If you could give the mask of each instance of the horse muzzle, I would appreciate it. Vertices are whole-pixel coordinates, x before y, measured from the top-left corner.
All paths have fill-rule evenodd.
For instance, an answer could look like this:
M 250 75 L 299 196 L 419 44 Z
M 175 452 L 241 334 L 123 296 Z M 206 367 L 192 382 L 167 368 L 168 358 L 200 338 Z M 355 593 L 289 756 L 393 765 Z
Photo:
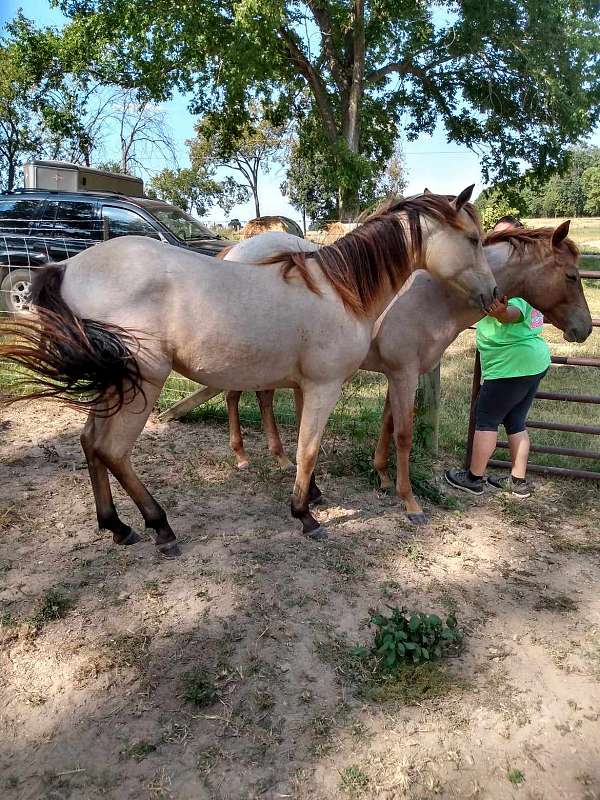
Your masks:
M 593 329 L 592 323 L 588 324 L 580 325 L 573 325 L 566 328 L 563 337 L 566 341 L 571 342 L 581 343 L 585 342 L 590 335 Z

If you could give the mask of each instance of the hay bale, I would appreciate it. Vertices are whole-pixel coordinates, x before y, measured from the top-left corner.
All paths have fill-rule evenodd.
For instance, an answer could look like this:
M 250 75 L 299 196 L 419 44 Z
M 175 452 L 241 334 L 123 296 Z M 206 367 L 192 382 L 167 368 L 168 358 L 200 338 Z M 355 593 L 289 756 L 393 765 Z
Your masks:
M 360 224 L 356 222 L 347 223 L 337 221 L 339 222 L 334 222 L 328 225 L 323 241 L 323 245 L 329 245 L 353 230 Z
M 244 226 L 240 232 L 240 239 L 244 240 L 266 231 L 280 231 L 287 232 L 287 228 L 280 218 L 276 216 L 263 216 L 251 220 Z

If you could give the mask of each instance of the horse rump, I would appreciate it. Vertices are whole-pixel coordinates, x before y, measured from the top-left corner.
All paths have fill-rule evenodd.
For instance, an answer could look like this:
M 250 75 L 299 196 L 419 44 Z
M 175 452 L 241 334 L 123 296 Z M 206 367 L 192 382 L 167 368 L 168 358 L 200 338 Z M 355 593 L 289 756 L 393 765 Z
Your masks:
M 139 340 L 131 333 L 120 327 L 77 317 L 65 303 L 60 293 L 65 265 L 51 265 L 37 271 L 32 284 L 31 297 L 34 310 L 31 314 L 12 317 L 0 322 L 0 360 L 18 366 L 26 371 L 19 380 L 2 389 L 0 400 L 5 404 L 27 399 L 56 398 L 69 405 L 108 416 L 116 413 L 139 393 L 143 395 L 142 378 L 136 355 L 140 346 Z

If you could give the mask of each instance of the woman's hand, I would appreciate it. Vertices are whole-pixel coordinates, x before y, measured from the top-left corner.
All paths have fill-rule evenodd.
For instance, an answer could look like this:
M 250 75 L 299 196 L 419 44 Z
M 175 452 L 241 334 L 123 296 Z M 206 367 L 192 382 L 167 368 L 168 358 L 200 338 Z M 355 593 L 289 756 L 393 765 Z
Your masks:
M 511 323 L 519 321 L 521 317 L 521 312 L 516 308 L 508 307 L 508 299 L 506 295 L 500 299 L 496 297 L 486 310 L 486 314 L 494 318 L 502 323 Z

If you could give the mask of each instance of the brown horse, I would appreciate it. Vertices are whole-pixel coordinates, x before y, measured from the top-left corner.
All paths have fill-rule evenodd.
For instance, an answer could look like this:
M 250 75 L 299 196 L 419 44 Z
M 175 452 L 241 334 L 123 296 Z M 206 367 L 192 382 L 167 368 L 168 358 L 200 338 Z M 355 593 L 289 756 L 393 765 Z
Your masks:
M 409 477 L 409 460 L 412 443 L 414 402 L 419 375 L 427 373 L 438 364 L 444 351 L 461 332 L 482 318 L 482 314 L 468 305 L 461 295 L 449 289 L 426 272 L 417 270 L 405 285 L 380 322 L 368 355 L 360 368 L 386 374 L 389 385 L 385 406 L 383 426 L 373 461 L 384 489 L 393 486 L 387 472 L 389 444 L 394 433 L 397 453 L 397 494 L 404 500 L 409 519 L 420 524 L 426 520 L 412 490 Z M 485 242 L 485 253 L 501 292 L 511 297 L 520 296 L 542 311 L 551 323 L 564 331 L 567 341 L 584 341 L 591 331 L 591 319 L 577 270 L 578 251 L 573 242 L 566 238 L 569 226 L 567 221 L 555 230 L 518 228 L 491 234 Z M 272 248 L 280 250 L 285 247 L 309 249 L 310 244 L 276 234 L 265 234 L 255 238 L 251 248 L 249 241 L 234 247 L 227 257 L 264 258 Z M 257 392 L 269 450 L 283 468 L 290 463 L 282 444 L 272 409 L 273 391 Z M 230 442 L 239 466 L 244 468 L 249 462 L 244 449 L 238 410 L 240 392 L 227 392 L 227 401 L 230 423 Z
M 148 528 L 155 530 L 158 550 L 168 556 L 177 553 L 175 537 L 164 511 L 136 475 L 129 456 L 171 369 L 210 387 L 245 390 L 270 389 L 281 386 L 299 387 L 303 400 L 297 455 L 297 470 L 291 505 L 292 516 L 301 521 L 303 533 L 318 539 L 325 535 L 309 508 L 309 501 L 320 495 L 313 474 L 323 430 L 344 383 L 359 367 L 369 351 L 373 324 L 414 269 L 423 266 L 464 293 L 477 308 L 490 303 L 496 291 L 495 282 L 483 254 L 480 231 L 473 214 L 463 209 L 472 192 L 472 186 L 451 202 L 443 196 L 429 194 L 388 203 L 351 234 L 313 254 L 286 253 L 264 266 L 229 261 L 216 268 L 214 259 L 141 237 L 124 237 L 104 242 L 62 263 L 38 271 L 33 286 L 34 318 L 17 318 L 2 325 L 10 340 L 0 347 L 0 356 L 32 370 L 28 392 L 12 399 L 56 397 L 90 411 L 81 439 L 88 463 L 100 527 L 111 530 L 115 542 L 129 545 L 140 538 L 117 517 L 107 473 L 112 472 L 138 507 Z

